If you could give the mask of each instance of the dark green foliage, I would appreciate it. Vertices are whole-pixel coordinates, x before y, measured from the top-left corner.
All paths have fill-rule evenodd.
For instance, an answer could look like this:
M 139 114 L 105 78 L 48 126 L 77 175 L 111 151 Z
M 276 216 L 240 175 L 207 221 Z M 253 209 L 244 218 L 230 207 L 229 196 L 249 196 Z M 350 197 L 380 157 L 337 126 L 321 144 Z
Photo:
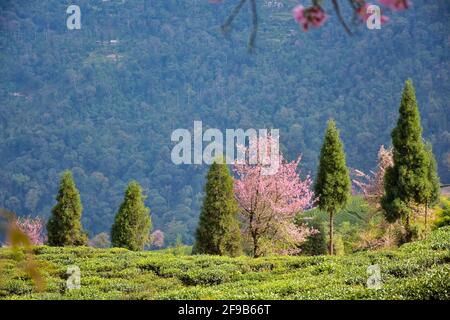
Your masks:
M 346 165 L 345 156 L 343 145 L 340 139 L 339 134 L 334 121 L 330 120 L 328 123 L 320 155 L 318 172 L 315 184 L 315 193 L 318 198 L 318 204 L 320 209 L 329 213 L 335 213 L 344 207 L 350 198 L 351 184 L 348 169 Z
M 367 203 L 361 195 L 354 195 L 356 196 L 351 196 L 349 201 L 345 208 L 342 208 L 336 215 L 335 222 L 337 226 L 348 222 L 353 225 L 359 228 L 366 224 L 369 219 L 370 212 L 370 208 Z M 298 215 L 298 219 L 305 218 L 308 220 L 314 218 L 314 222 L 319 221 L 323 223 L 327 222 L 329 216 L 327 212 L 323 211 L 316 207 L 312 209 L 302 213 Z
M 79 193 L 75 185 L 71 171 L 65 171 L 62 175 L 59 189 L 57 197 L 56 196 L 57 203 L 52 210 L 52 215 L 49 220 L 47 225 L 48 239 L 48 244 L 51 246 L 71 246 L 86 245 L 88 240 L 87 236 L 84 232 L 81 224 L 82 206 Z
M 121 247 L 136 251 L 143 250 L 145 245 L 148 244 L 150 233 L 152 226 L 150 215 L 150 209 L 145 206 L 144 202 L 145 198 L 142 194 L 141 186 L 135 180 L 129 184 L 125 193 L 124 199 L 116 216 L 115 221 L 112 227 L 111 235 L 112 245 L 114 247 Z
M 329 236 L 330 238 L 329 249 L 331 255 L 333 252 L 333 215 L 346 205 L 350 198 L 351 194 L 351 184 L 348 169 L 346 165 L 345 156 L 343 145 L 340 139 L 339 134 L 334 121 L 330 120 L 328 123 L 320 155 L 318 172 L 314 188 L 316 197 L 318 197 L 318 205 L 320 209 L 327 212 L 330 216 L 329 227 Z
M 319 255 L 323 255 L 327 253 L 327 244 L 326 229 L 324 226 L 325 222 L 321 221 L 318 219 L 313 219 L 308 221 L 307 220 L 307 225 L 313 228 L 319 232 L 315 234 L 310 236 L 309 236 L 305 242 L 301 244 L 300 248 L 301 250 L 300 254 L 303 255 L 312 255 L 310 256 Z
M 238 206 L 234 197 L 233 184 L 233 179 L 230 175 L 229 170 L 226 164 L 214 162 L 211 166 L 207 176 L 207 182 L 205 188 L 205 196 L 196 233 L 196 240 L 193 249 L 193 254 L 207 254 L 236 256 L 241 253 L 241 240 L 239 227 L 237 217 Z
M 440 193 L 441 193 L 440 186 L 440 181 L 437 170 L 437 164 L 432 149 L 432 145 L 428 142 L 425 147 L 429 163 L 428 172 L 428 182 L 426 198 L 426 205 L 431 206 L 435 204 L 439 201 Z
M 399 118 L 396 126 L 392 132 L 393 152 L 394 166 L 387 169 L 385 175 L 385 194 L 381 201 L 382 206 L 385 212 L 386 219 L 391 222 L 401 219 L 405 221 L 405 227 L 409 233 L 411 215 L 412 211 L 411 207 L 414 203 L 421 204 L 425 204 L 431 195 L 431 189 L 429 181 L 429 177 L 430 159 L 425 147 L 422 137 L 422 130 L 420 122 L 420 116 L 416 100 L 415 92 L 411 80 L 407 80 L 403 92 L 399 110 Z
M 429 142 L 425 146 L 425 148 L 429 164 L 427 178 L 428 178 L 425 199 L 425 232 L 429 231 L 428 230 L 429 211 L 428 209 L 439 201 L 440 193 L 441 193 L 440 186 L 440 181 L 437 170 L 437 164 L 432 150 L 432 146 Z

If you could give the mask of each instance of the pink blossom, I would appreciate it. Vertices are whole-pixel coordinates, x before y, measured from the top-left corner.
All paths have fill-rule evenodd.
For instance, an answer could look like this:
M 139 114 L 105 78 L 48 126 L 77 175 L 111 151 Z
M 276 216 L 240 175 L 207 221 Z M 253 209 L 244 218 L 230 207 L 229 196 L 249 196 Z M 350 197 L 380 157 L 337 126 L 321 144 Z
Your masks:
M 31 243 L 35 245 L 42 245 L 46 239 L 43 233 L 44 227 L 43 221 L 38 217 L 36 218 L 26 217 L 24 218 L 17 218 L 14 222 L 15 226 L 21 231 L 27 235 Z
M 244 221 L 244 232 L 252 242 L 253 252 L 255 257 L 262 254 L 261 242 L 268 241 L 294 245 L 305 240 L 308 232 L 305 228 L 299 227 L 293 223 L 293 219 L 297 213 L 312 206 L 314 196 L 311 187 L 312 181 L 308 175 L 303 181 L 297 173 L 297 168 L 300 162 L 300 156 L 296 161 L 288 162 L 284 160 L 282 155 L 278 154 L 276 158 L 271 155 L 271 161 L 278 161 L 278 171 L 271 175 L 263 175 L 263 169 L 265 165 L 260 159 L 256 164 L 241 163 L 235 162 L 234 171 L 237 177 L 234 184 L 235 196 L 240 206 L 242 217 Z M 266 146 L 272 150 L 279 150 L 278 147 L 272 147 L 279 142 L 270 136 L 258 138 L 258 144 L 251 140 L 249 145 Z M 253 151 L 247 150 L 246 154 Z
M 164 233 L 160 230 L 158 229 L 153 232 L 151 236 L 152 241 L 152 245 L 158 248 L 160 248 L 164 246 Z
M 372 171 L 371 174 L 367 174 L 359 170 L 355 169 L 351 170 L 354 177 L 353 182 L 356 187 L 362 191 L 363 196 L 367 202 L 371 204 L 376 208 L 380 208 L 380 202 L 381 198 L 384 194 L 384 177 L 385 173 L 388 168 L 393 166 L 393 151 L 391 147 L 387 149 L 383 146 L 381 146 L 378 153 L 378 163 L 377 168 L 375 172 Z
M 301 25 L 304 31 L 308 31 L 310 25 L 314 27 L 319 27 L 324 24 L 328 17 L 320 6 L 315 5 L 305 9 L 302 5 L 297 5 L 293 10 L 293 14 L 295 21 Z
M 379 0 L 380 3 L 385 6 L 389 8 L 389 9 L 396 10 L 398 11 L 407 9 L 411 6 L 411 2 L 408 0 Z

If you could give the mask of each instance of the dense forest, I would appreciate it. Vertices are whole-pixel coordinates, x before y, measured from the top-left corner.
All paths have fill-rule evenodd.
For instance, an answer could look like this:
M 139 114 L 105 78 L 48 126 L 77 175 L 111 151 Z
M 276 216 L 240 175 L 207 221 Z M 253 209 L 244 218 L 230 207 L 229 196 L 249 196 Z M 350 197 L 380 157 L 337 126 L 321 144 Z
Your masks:
M 233 0 L 215 6 L 204 0 L 151 0 L 72 1 L 82 9 L 82 29 L 69 31 L 66 27 L 67 3 L 56 0 L 45 1 L 3 0 L 0 5 L 0 206 L 24 215 L 49 217 L 54 204 L 60 173 L 66 169 L 72 170 L 84 207 L 82 223 L 91 236 L 104 231 L 109 232 L 127 184 L 133 179 L 139 181 L 148 197 L 146 203 L 151 209 L 153 227 L 165 231 L 167 244 L 174 243 L 180 234 L 184 243 L 192 244 L 202 200 L 206 165 L 175 166 L 170 159 L 172 131 L 178 128 L 192 129 L 194 120 L 201 120 L 206 128 L 279 128 L 282 146 L 289 160 L 303 154 L 302 171 L 315 174 L 323 134 L 328 118 L 334 118 L 341 131 L 349 166 L 368 171 L 375 166 L 380 145 L 390 145 L 390 132 L 395 125 L 402 86 L 406 78 L 412 78 L 415 84 L 425 138 L 432 143 L 442 182 L 450 182 L 450 122 L 449 59 L 450 3 L 445 0 L 430 1 L 416 0 L 409 10 L 395 14 L 381 30 L 368 30 L 362 25 L 354 25 L 355 36 L 348 36 L 336 20 L 319 29 L 303 33 L 292 19 L 291 10 L 296 1 L 281 1 L 284 6 L 270 8 L 259 2 L 260 25 L 255 54 L 247 54 L 246 43 L 251 22 L 245 8 L 237 18 L 229 37 L 224 37 L 218 29 L 233 6 Z

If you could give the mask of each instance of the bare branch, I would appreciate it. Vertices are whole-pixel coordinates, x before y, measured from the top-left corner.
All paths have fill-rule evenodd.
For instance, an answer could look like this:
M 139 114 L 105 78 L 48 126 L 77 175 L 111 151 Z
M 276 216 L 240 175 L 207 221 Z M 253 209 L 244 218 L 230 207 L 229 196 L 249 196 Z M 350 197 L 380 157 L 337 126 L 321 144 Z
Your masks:
M 240 0 L 239 4 L 236 6 L 228 17 L 224 24 L 221 27 L 222 32 L 226 34 L 229 32 L 230 28 L 231 25 L 234 20 L 247 0 Z
M 258 28 L 258 17 L 256 4 L 256 0 L 250 0 L 252 15 L 252 30 L 249 38 L 248 47 L 249 52 L 254 52 L 255 44 L 256 37 Z
M 337 0 L 332 0 L 333 6 L 334 8 L 338 18 L 340 22 L 343 26 L 346 32 L 351 36 L 352 34 L 351 30 L 350 30 L 345 21 L 341 13 L 339 5 L 337 2 Z

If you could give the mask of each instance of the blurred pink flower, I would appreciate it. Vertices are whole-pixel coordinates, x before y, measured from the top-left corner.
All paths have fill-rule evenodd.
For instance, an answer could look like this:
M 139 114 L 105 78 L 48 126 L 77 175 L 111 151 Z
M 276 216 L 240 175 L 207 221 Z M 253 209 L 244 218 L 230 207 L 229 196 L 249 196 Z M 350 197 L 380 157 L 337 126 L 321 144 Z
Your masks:
M 46 240 L 44 233 L 43 234 L 44 228 L 44 224 L 42 220 L 38 217 L 36 218 L 26 217 L 24 218 L 17 218 L 14 222 L 17 228 L 21 231 L 27 235 L 30 241 L 34 245 L 42 245 Z
M 403 10 L 407 9 L 411 6 L 411 2 L 408 0 L 379 0 L 380 3 L 390 9 L 400 11 L 398 10 Z
M 164 233 L 160 230 L 159 229 L 153 232 L 151 237 L 152 239 L 152 245 L 158 248 L 160 248 L 164 246 L 164 237 L 165 239 Z
M 293 16 L 296 22 L 300 24 L 304 31 L 308 31 L 310 25 L 314 27 L 319 27 L 324 24 L 328 17 L 320 6 L 313 6 L 305 9 L 302 5 L 297 5 L 293 10 Z

